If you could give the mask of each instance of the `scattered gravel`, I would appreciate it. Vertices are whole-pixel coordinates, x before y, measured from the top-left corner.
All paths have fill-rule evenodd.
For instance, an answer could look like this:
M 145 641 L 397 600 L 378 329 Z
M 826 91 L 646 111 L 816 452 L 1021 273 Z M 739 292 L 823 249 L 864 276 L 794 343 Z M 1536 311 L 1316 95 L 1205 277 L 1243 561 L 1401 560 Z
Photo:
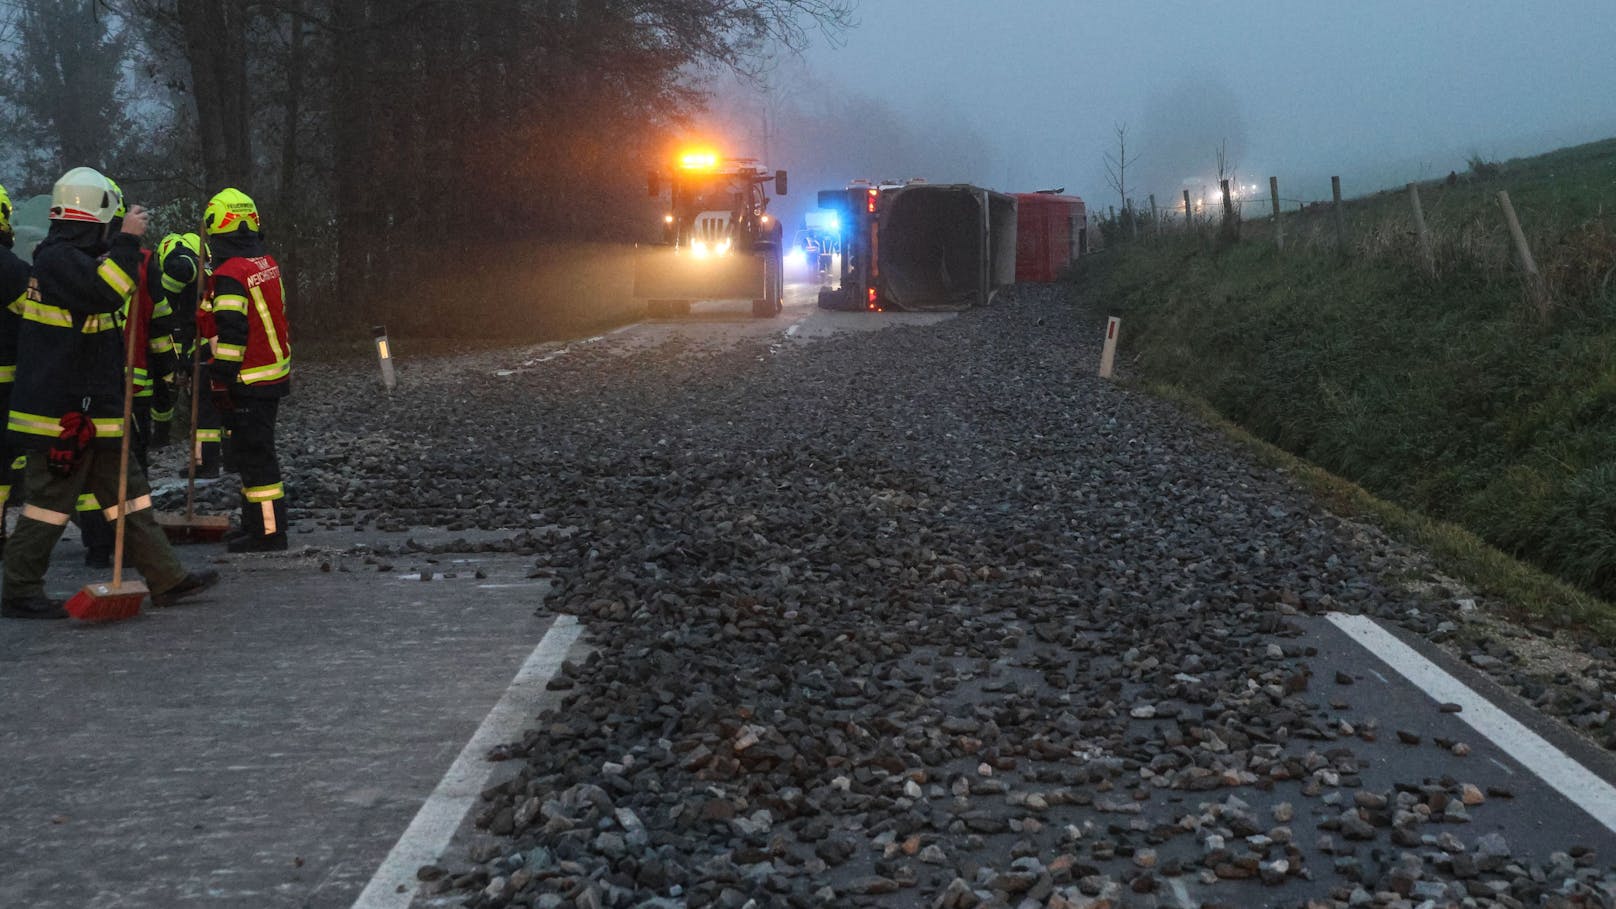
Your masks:
M 290 491 L 306 527 L 512 529 L 509 539 L 461 546 L 533 553 L 533 574 L 555 582 L 544 609 L 579 615 L 596 648 L 554 680 L 562 704 L 498 756 L 522 762 L 515 776 L 485 791 L 474 822 L 491 835 L 469 858 L 419 870 L 427 893 L 458 893 L 472 907 L 1083 907 L 1196 905 L 1467 906 L 1612 905 L 1616 886 L 1595 853 L 1569 839 L 1533 863 L 1498 835 L 1467 830 L 1470 819 L 1509 808 L 1510 792 L 1462 778 L 1468 746 L 1407 728 L 1386 737 L 1342 699 L 1361 692 L 1344 671 L 1315 679 L 1297 617 L 1336 609 L 1385 617 L 1440 640 L 1466 623 L 1462 590 L 1407 591 L 1398 579 L 1431 573 L 1423 561 L 1369 529 L 1323 513 L 1288 481 L 1165 404 L 1092 378 L 1098 332 L 1052 288 L 1018 288 L 1009 301 L 935 326 L 846 335 L 810 344 L 578 346 L 540 363 L 538 353 L 483 354 L 404 367 L 399 393 L 384 399 L 360 365 L 308 367 L 283 429 Z M 1539 703 L 1608 736 L 1611 699 L 1599 675 L 1543 687 Z M 1365 749 L 1416 751 L 1455 770 L 1371 790 Z M 1510 645 L 1487 636 L 1462 655 L 1474 666 L 1508 670 Z

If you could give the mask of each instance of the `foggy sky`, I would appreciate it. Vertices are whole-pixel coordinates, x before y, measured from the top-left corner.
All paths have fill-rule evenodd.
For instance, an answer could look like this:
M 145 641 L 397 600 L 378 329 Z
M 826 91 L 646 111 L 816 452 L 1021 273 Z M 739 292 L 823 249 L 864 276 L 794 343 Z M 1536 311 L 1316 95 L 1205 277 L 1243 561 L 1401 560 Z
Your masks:
M 1011 191 L 1064 186 L 1098 204 L 1115 204 L 1101 158 L 1115 147 L 1114 124 L 1126 123 L 1139 159 L 1129 182 L 1164 198 L 1216 171 L 1215 147 L 1225 139 L 1243 182 L 1279 175 L 1285 197 L 1327 198 L 1330 174 L 1341 174 L 1349 195 L 1463 169 L 1470 153 L 1499 160 L 1616 134 L 1616 0 L 1106 0 L 860 0 L 857 26 L 837 48 L 820 39 L 799 60 L 783 63 L 775 80 L 787 107 L 836 108 L 835 98 L 858 99 L 860 113 L 884 107 L 895 121 L 881 129 L 904 136 L 903 162 L 875 147 L 827 149 L 823 129 L 790 130 L 790 116 L 780 116 L 771 145 L 778 163 L 819 177 L 844 169 L 847 177 L 923 176 L 965 180 Z

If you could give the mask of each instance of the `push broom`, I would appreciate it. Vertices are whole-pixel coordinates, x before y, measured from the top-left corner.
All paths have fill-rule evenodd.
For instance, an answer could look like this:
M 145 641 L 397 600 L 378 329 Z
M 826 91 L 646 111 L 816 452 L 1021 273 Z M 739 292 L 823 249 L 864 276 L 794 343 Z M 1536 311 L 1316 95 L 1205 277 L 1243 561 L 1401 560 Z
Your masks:
M 196 473 L 201 456 L 197 427 L 201 386 L 200 336 L 193 339 L 190 405 L 189 465 L 185 514 L 180 516 L 160 512 L 155 518 L 169 540 L 174 543 L 206 543 L 219 542 L 229 531 L 229 519 L 228 515 L 197 515 L 195 511 Z M 202 294 L 202 263 L 199 255 L 196 288 L 196 309 L 200 309 Z
M 113 562 L 113 578 L 110 584 L 88 584 L 64 603 L 64 610 L 73 618 L 86 622 L 107 622 L 133 618 L 139 614 L 142 602 L 149 592 L 145 584 L 139 581 L 123 582 L 123 573 L 127 512 L 128 474 L 132 432 L 131 414 L 132 410 L 136 308 L 131 300 L 125 322 L 126 363 L 123 384 L 122 436 L 120 450 Z

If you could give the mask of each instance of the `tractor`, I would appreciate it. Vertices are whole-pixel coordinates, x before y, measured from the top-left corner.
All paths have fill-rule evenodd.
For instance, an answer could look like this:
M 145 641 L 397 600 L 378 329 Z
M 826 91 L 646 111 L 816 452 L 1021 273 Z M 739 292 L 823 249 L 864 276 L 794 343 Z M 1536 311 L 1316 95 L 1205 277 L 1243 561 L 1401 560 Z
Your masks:
M 755 159 L 721 157 L 713 151 L 699 150 L 681 153 L 669 168 L 650 172 L 647 191 L 654 198 L 667 198 L 660 244 L 640 247 L 636 262 L 635 297 L 647 300 L 648 316 L 688 315 L 692 302 L 743 299 L 751 301 L 753 315 L 764 319 L 781 313 L 784 292 L 783 231 L 778 219 L 768 213 L 770 183 L 778 196 L 787 193 L 787 173 L 783 170 L 771 173 L 759 167 Z

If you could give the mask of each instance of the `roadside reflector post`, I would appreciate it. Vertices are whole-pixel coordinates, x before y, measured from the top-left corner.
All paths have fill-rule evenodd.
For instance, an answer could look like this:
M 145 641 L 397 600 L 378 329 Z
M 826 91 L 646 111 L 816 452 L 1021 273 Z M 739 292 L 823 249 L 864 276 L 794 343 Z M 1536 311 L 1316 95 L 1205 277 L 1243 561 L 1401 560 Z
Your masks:
M 1120 329 L 1120 318 L 1113 316 L 1108 318 L 1099 372 L 1101 378 L 1110 379 L 1112 376 L 1117 342 Z
M 375 326 L 372 330 L 373 337 L 377 352 L 384 386 L 390 394 L 396 386 L 396 376 L 389 343 L 384 326 Z
M 1192 230 L 1194 226 L 1194 214 L 1189 191 L 1186 189 L 1182 191 L 1184 208 L 1186 231 Z

